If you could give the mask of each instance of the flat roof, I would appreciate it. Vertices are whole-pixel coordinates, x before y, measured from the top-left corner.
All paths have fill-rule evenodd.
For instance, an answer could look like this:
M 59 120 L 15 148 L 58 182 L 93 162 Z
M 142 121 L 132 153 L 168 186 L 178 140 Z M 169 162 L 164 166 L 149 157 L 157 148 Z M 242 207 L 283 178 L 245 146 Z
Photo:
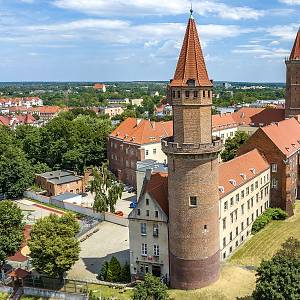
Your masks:
M 40 174 L 40 176 L 46 178 L 50 179 L 49 178 L 65 176 L 71 175 L 75 174 L 71 171 L 63 170 L 57 170 L 53 171 L 47 172 Z
M 51 179 L 47 181 L 50 182 L 54 184 L 62 184 L 76 181 L 81 180 L 82 180 L 82 178 L 74 175 L 69 175 L 67 176 L 57 177 L 51 178 Z
M 57 196 L 52 197 L 53 200 L 62 201 L 74 198 L 78 196 L 80 196 L 80 195 L 68 192 L 66 192 Z

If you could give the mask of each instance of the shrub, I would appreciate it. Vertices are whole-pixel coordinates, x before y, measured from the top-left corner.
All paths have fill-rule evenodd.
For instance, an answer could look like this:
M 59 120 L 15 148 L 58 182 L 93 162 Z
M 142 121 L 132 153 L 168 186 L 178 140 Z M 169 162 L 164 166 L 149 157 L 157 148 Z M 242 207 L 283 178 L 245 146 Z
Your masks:
M 121 282 L 126 283 L 127 283 L 131 282 L 131 278 L 130 267 L 128 263 L 126 262 L 124 266 L 122 267 L 121 274 Z
M 288 214 L 286 212 L 279 208 L 268 208 L 262 215 L 257 218 L 253 224 L 252 229 L 252 234 L 254 234 L 258 232 L 262 229 L 272 220 L 283 220 L 287 218 L 288 216 Z
M 109 266 L 109 263 L 106 261 L 105 261 L 102 267 L 100 272 L 97 277 L 100 281 L 101 280 L 105 281 L 107 278 L 107 274 Z

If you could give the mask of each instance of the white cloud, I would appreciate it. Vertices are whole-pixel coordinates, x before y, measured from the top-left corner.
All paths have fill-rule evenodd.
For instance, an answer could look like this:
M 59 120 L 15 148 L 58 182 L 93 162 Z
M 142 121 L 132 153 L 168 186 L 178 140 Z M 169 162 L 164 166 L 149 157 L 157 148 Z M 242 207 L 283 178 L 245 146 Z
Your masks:
M 270 35 L 277 38 L 282 39 L 280 40 L 290 41 L 294 40 L 296 36 L 296 33 L 299 27 L 299 24 L 289 24 L 287 25 L 279 25 L 267 28 L 266 27 L 266 32 Z
M 257 44 L 250 44 L 248 45 L 239 45 L 236 49 L 232 50 L 232 53 L 237 54 L 248 54 L 254 56 L 255 58 L 259 58 L 264 59 L 264 58 L 275 59 L 281 59 L 288 56 L 290 51 L 287 49 L 270 47 Z
M 66 9 L 75 10 L 86 14 L 106 16 L 107 15 L 119 15 L 123 16 L 128 15 L 166 15 L 187 14 L 190 4 L 190 0 L 171 0 L 173 1 L 165 0 L 109 0 L 111 1 L 103 0 L 53 0 L 53 4 L 58 7 Z M 197 0 L 199 1 L 194 1 L 193 5 L 196 13 L 203 15 L 211 14 L 221 18 L 237 20 L 244 19 L 257 19 L 265 14 L 265 11 L 258 10 L 245 6 L 232 6 L 213 0 L 207 0 L 203 1 Z
M 290 5 L 300 5 L 300 0 L 279 0 L 279 2 Z

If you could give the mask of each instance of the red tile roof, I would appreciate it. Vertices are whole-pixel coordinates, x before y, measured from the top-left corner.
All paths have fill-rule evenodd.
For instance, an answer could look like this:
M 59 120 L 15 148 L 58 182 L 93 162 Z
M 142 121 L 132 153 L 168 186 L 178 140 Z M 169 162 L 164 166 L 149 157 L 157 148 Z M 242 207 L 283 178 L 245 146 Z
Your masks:
M 150 143 L 158 143 L 164 137 L 168 137 L 173 135 L 173 121 L 163 122 L 153 122 L 149 120 L 140 119 L 132 118 L 128 118 L 122 122 L 109 136 L 120 139 L 127 142 L 140 145 Z
M 220 188 L 219 193 L 221 199 L 226 195 L 256 176 L 269 168 L 269 164 L 261 155 L 257 149 L 255 149 L 230 161 L 223 163 L 219 165 L 219 186 Z M 230 180 L 234 180 L 235 185 L 232 183 L 234 182 Z M 222 186 L 223 191 L 220 190 Z
M 11 125 L 8 123 L 10 123 L 9 118 L 2 116 L 0 116 L 0 125 L 7 126 Z
M 150 180 L 146 183 L 145 192 L 146 192 L 156 201 L 167 216 L 169 215 L 168 194 L 168 174 L 166 173 L 154 173 L 153 175 L 152 173 Z
M 261 126 L 265 126 L 270 124 L 274 122 L 278 122 L 284 120 L 285 118 L 285 113 L 284 109 L 280 108 L 252 108 L 244 107 L 242 108 L 236 112 L 232 113 L 232 116 L 236 123 L 240 125 L 250 125 L 258 127 Z
M 296 38 L 294 44 L 290 57 L 290 60 L 299 60 L 300 58 L 300 30 L 298 30 Z
M 59 113 L 62 109 L 61 107 L 57 106 L 40 106 L 42 107 L 37 107 L 31 110 L 33 111 L 37 111 L 41 113 L 42 114 L 54 114 Z
M 224 114 L 220 115 L 212 115 L 212 126 L 214 131 L 220 129 L 231 127 L 235 127 L 240 125 L 260 127 L 268 125 L 275 122 L 279 122 L 285 119 L 285 112 L 284 108 L 269 108 L 271 107 L 263 108 L 252 108 L 244 107 L 237 111 L 238 112 Z
M 260 129 L 265 133 L 268 137 L 282 153 L 288 157 L 293 154 L 300 149 L 300 124 L 295 118 L 291 118 L 277 123 L 272 125 L 267 126 Z
M 102 89 L 106 86 L 104 84 L 100 83 L 96 83 L 94 86 L 95 89 Z
M 195 21 L 191 15 L 191 18 L 189 19 L 185 35 L 181 51 L 177 65 L 174 77 L 170 84 L 172 86 L 187 86 L 187 81 L 190 79 L 195 80 L 196 86 L 212 86 L 212 83 L 209 79 L 206 67 L 202 50 L 197 30 Z

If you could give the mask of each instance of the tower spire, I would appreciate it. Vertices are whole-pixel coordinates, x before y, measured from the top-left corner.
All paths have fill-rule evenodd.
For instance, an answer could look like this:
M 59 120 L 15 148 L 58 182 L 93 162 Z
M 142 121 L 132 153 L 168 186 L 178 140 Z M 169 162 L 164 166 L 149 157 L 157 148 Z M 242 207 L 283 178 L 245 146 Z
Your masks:
M 191 0 L 190 16 L 190 18 L 193 19 L 193 4 Z

